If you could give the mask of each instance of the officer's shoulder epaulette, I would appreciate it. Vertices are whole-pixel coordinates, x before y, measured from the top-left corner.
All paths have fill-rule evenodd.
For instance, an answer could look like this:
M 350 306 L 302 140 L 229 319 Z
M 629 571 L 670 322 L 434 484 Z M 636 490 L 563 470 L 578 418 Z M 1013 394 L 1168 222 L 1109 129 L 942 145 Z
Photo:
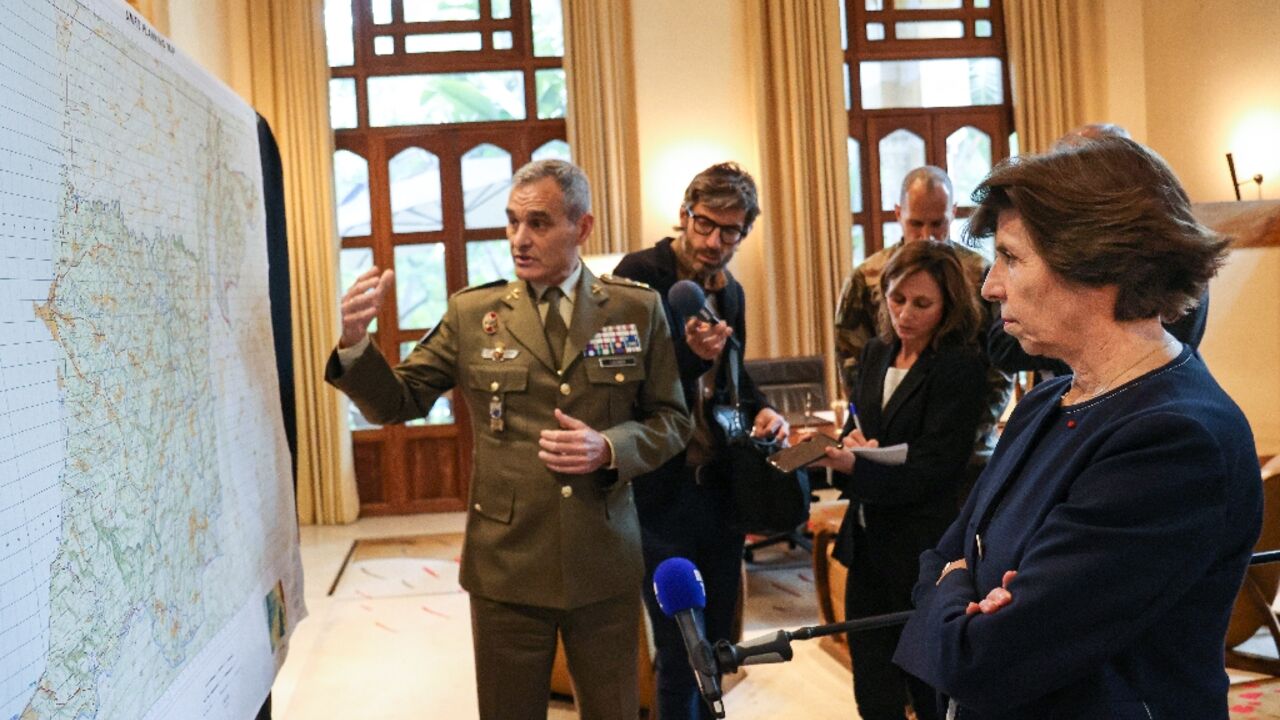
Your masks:
M 600 276 L 598 278 L 609 284 L 630 287 L 649 289 L 653 289 L 646 283 L 607 273 Z
M 480 290 L 506 286 L 510 282 L 505 279 L 498 279 L 490 282 L 471 286 L 461 289 L 453 294 L 454 297 L 462 295 Z

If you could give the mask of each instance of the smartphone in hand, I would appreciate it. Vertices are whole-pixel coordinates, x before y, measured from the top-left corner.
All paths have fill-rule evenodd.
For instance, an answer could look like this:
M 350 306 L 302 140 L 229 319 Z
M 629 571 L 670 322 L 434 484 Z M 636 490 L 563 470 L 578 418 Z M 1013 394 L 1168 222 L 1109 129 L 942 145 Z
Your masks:
M 793 446 L 786 448 L 769 456 L 768 461 L 776 468 L 785 473 L 789 473 L 826 457 L 825 451 L 826 447 L 837 447 L 840 443 L 836 440 L 822 434 L 816 434 Z

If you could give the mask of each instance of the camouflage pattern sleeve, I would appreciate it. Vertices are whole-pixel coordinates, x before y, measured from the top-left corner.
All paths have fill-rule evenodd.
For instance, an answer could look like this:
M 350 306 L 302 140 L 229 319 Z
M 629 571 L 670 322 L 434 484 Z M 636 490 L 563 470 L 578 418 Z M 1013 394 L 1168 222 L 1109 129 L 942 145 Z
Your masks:
M 836 354 L 841 379 L 846 397 L 850 394 L 854 381 L 855 370 L 864 346 L 875 335 L 877 306 L 872 296 L 872 292 L 863 266 L 856 267 L 844 285 L 837 310 L 835 328 Z

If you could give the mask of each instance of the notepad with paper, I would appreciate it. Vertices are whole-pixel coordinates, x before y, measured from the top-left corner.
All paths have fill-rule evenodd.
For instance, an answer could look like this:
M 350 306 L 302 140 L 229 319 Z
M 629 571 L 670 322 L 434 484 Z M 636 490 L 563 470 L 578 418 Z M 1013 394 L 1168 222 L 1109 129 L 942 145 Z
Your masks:
M 850 449 L 858 458 L 870 460 L 885 465 L 901 465 L 905 463 L 908 453 L 908 444 L 904 443 L 883 447 L 855 447 Z

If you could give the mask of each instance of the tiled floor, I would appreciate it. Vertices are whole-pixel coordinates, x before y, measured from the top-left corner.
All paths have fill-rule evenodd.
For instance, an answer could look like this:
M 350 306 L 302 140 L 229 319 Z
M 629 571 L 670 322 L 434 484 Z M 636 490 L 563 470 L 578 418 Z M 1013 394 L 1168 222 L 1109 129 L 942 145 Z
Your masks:
M 465 516 L 454 513 L 404 517 L 363 519 L 349 526 L 302 527 L 301 546 L 309 617 L 300 623 L 291 639 L 289 655 L 273 687 L 274 719 L 287 720 L 450 718 L 464 720 L 477 717 L 474 700 L 465 596 L 438 596 L 427 611 L 434 616 L 450 615 L 454 622 L 427 626 L 420 602 L 404 599 L 346 600 L 328 594 L 354 540 L 361 538 L 462 531 Z M 856 718 L 848 672 L 818 647 L 816 641 L 794 643 L 795 659 L 787 664 L 755 667 L 725 696 L 728 717 L 743 720 L 803 717 L 815 720 Z M 805 552 L 779 549 L 762 552 L 749 577 L 745 638 L 753 638 L 774 630 L 818 623 L 816 603 L 803 589 L 787 586 L 812 581 Z M 577 719 L 570 703 L 552 702 L 549 720 Z M 358 622 L 375 605 L 380 617 L 403 618 L 404 622 Z
M 325 720 L 325 716 L 305 717 L 289 711 L 296 692 L 310 696 L 327 693 L 325 687 L 319 683 L 311 682 L 307 675 L 316 647 L 334 603 L 329 593 L 355 540 L 370 537 L 389 537 L 414 534 L 462 532 L 465 520 L 463 512 L 425 515 L 365 518 L 346 526 L 304 526 L 300 528 L 300 541 L 304 578 L 304 589 L 308 615 L 297 627 L 291 638 L 288 656 L 272 688 L 273 716 L 276 720 Z M 376 666 L 352 666 L 350 672 L 370 678 L 370 687 L 378 687 L 377 679 L 384 669 Z M 362 715 L 339 715 L 335 713 L 329 717 L 358 718 Z M 423 714 L 407 713 L 403 717 L 421 718 Z M 335 707 L 347 707 L 343 697 Z

